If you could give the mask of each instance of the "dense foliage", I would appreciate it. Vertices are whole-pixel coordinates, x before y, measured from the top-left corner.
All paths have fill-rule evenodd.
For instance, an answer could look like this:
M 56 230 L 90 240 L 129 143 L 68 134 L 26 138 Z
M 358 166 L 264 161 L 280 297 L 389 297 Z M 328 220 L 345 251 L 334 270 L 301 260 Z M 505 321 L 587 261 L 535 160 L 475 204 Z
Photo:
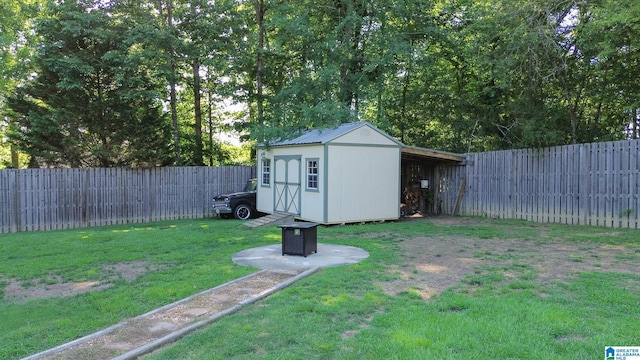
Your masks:
M 10 146 L 30 156 L 32 166 L 120 166 L 209 165 L 232 162 L 234 156 L 219 134 L 236 129 L 248 140 L 261 141 L 294 135 L 296 131 L 356 120 L 369 121 L 407 144 L 458 152 L 544 146 L 639 137 L 640 80 L 640 48 L 635 40 L 640 34 L 640 3 L 633 0 L 431 0 L 324 0 L 287 2 L 278 0 L 161 0 L 157 1 L 103 0 L 49 1 L 45 2 L 0 0 L 0 10 L 11 15 L 0 19 L 0 50 L 3 75 L 0 86 L 3 115 L 0 125 L 3 149 Z

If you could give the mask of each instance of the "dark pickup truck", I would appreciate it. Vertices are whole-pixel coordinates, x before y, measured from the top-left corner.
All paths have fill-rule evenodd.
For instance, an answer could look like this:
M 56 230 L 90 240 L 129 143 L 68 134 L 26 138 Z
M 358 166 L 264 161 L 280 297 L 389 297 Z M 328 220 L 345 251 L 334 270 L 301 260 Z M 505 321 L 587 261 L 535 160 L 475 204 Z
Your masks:
M 247 182 L 243 191 L 239 192 L 221 195 L 214 197 L 212 204 L 213 211 L 222 218 L 228 218 L 235 217 L 236 219 L 245 220 L 253 217 L 257 214 L 256 207 L 256 197 L 257 179 L 252 179 Z

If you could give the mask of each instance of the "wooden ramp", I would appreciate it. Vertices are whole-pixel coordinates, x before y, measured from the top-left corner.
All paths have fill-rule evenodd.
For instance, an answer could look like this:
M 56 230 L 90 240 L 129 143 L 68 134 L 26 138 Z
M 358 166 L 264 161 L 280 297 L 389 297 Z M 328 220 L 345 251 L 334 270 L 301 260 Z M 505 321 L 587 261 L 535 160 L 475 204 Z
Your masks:
M 244 225 L 248 227 L 255 228 L 261 226 L 275 224 L 280 224 L 294 222 L 294 218 L 292 214 L 278 213 L 273 213 L 244 223 Z

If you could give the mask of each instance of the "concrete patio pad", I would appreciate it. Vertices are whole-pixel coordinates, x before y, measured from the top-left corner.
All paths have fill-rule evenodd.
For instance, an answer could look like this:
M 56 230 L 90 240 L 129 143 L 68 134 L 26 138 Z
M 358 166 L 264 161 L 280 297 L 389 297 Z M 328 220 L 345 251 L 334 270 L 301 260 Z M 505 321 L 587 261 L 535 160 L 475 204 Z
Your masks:
M 322 243 L 317 243 L 317 253 L 309 254 L 307 257 L 295 255 L 282 255 L 282 248 L 281 244 L 277 244 L 247 249 L 233 255 L 232 260 L 237 264 L 245 266 L 251 266 L 263 269 L 294 269 L 298 270 L 302 269 L 330 267 L 357 263 L 369 257 L 369 253 L 362 249 L 356 247 Z

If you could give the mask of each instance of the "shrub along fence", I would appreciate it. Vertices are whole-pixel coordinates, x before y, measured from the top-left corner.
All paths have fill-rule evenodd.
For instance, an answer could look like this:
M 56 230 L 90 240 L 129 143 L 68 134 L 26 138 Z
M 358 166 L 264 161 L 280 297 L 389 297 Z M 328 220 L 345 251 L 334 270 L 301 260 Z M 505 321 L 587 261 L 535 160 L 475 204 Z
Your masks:
M 538 149 L 528 149 L 467 154 L 466 166 L 459 169 L 449 169 L 449 178 L 465 182 L 460 214 L 464 215 L 524 219 L 529 221 L 631 228 L 640 228 L 640 140 L 622 141 L 572 145 Z
M 211 198 L 221 193 L 242 190 L 246 181 L 256 175 L 254 166 L 233 166 L 229 167 L 170 167 L 142 169 L 105 168 L 0 170 L 0 233 L 25 231 L 62 229 L 191 218 L 201 218 L 213 215 L 211 208 Z

